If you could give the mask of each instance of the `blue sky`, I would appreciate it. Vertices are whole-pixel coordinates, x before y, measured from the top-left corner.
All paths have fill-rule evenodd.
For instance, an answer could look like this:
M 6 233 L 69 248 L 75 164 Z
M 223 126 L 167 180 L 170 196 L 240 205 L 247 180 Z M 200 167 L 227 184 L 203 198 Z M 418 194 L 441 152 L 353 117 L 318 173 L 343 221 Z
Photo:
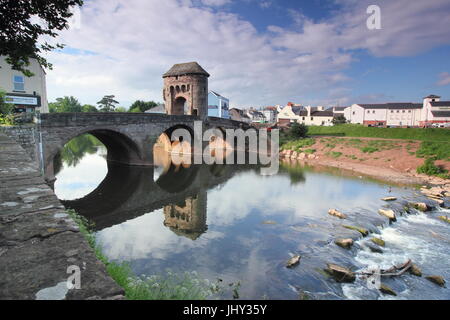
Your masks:
M 123 107 L 127 107 L 136 99 L 162 101 L 162 74 L 175 63 L 197 61 L 210 73 L 210 88 L 229 98 L 232 107 L 243 107 L 285 104 L 289 101 L 310 105 L 348 105 L 354 103 L 401 101 L 419 101 L 431 92 L 450 101 L 450 2 L 446 0 L 386 0 L 382 1 L 356 0 L 312 0 L 308 1 L 276 0 L 87 0 L 69 30 L 62 32 L 58 41 L 67 44 L 66 50 L 50 53 L 48 57 L 54 64 L 54 70 L 48 72 L 48 92 L 50 101 L 60 96 L 74 95 L 83 103 L 95 104 L 104 94 L 114 94 Z M 365 11 L 370 4 L 379 5 L 381 12 L 381 30 L 369 30 L 366 25 L 369 14 Z

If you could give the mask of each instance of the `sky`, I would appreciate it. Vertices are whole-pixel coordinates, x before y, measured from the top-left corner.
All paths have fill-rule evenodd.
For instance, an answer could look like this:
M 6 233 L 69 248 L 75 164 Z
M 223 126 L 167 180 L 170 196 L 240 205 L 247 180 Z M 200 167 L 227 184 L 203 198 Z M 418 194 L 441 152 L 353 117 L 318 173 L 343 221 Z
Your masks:
M 197 61 L 210 75 L 209 88 L 230 99 L 230 106 L 239 108 L 265 106 L 294 102 L 305 105 L 344 106 L 355 103 L 420 102 L 428 94 L 436 94 L 450 101 L 450 1 L 446 0 L 306 0 L 85 0 L 85 4 L 71 21 L 69 30 L 62 31 L 56 41 L 67 46 L 63 49 L 45 55 L 55 67 L 47 72 L 47 86 L 49 102 L 66 95 L 77 97 L 82 104 L 96 104 L 104 95 L 113 94 L 122 106 L 127 108 L 137 99 L 162 102 L 163 74 L 175 63 Z M 366 11 L 371 4 L 380 7 L 380 29 L 368 29 L 367 22 L 374 14 Z

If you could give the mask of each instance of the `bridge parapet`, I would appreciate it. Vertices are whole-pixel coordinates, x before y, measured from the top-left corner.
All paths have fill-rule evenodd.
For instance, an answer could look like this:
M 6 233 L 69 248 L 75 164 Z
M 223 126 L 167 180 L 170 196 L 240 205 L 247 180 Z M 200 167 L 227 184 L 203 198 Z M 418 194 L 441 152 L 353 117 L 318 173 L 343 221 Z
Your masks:
M 191 123 L 195 121 L 201 121 L 199 117 L 187 115 L 171 115 L 161 114 L 139 113 L 134 113 L 104 112 L 102 113 L 53 113 L 41 114 L 41 126 L 46 127 L 84 126 L 93 125 L 118 125 L 141 124 L 168 123 L 184 123 L 188 122 Z

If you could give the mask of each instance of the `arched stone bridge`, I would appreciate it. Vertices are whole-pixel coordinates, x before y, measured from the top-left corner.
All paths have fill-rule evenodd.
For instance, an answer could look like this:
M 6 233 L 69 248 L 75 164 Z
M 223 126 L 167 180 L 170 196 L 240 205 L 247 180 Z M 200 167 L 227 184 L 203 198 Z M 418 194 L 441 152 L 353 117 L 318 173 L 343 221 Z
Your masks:
M 187 115 L 177 115 L 134 113 L 50 113 L 41 115 L 38 131 L 41 135 L 41 166 L 43 167 L 45 176 L 48 181 L 54 180 L 53 159 L 66 143 L 77 136 L 88 133 L 93 135 L 103 143 L 108 151 L 108 161 L 131 165 L 153 165 L 153 147 L 160 135 L 165 132 L 170 138 L 173 131 L 178 128 L 186 128 L 193 136 L 194 130 L 194 122 L 202 120 L 198 117 Z M 241 128 L 245 130 L 249 128 L 248 124 L 241 122 L 220 118 L 208 117 L 202 123 L 202 136 L 205 129 L 218 128 L 222 130 Z

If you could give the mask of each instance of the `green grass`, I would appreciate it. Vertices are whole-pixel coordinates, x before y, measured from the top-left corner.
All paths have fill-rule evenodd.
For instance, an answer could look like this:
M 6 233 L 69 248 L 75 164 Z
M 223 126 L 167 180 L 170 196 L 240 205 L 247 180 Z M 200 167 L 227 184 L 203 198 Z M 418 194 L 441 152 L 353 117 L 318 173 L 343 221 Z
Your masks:
M 375 147 L 368 146 L 366 147 L 361 148 L 361 151 L 365 153 L 373 153 L 379 151 L 379 149 Z
M 328 152 L 326 155 L 330 156 L 334 158 L 340 158 L 338 157 L 342 156 L 342 152 L 338 152 L 332 151 L 333 152 Z
M 182 274 L 176 274 L 168 270 L 165 275 L 155 275 L 147 277 L 139 277 L 134 274 L 129 264 L 112 262 L 104 255 L 100 247 L 96 242 L 95 236 L 92 230 L 93 225 L 86 219 L 78 214 L 73 210 L 66 211 L 79 227 L 80 232 L 85 237 L 89 244 L 93 249 L 97 258 L 105 264 L 107 272 L 116 283 L 124 289 L 126 298 L 130 300 L 204 300 L 223 292 L 221 285 L 222 280 L 218 279 L 217 283 L 211 283 L 206 279 L 200 279 L 195 272 L 186 272 Z M 239 297 L 238 290 L 241 283 L 233 284 L 228 284 L 232 290 L 234 299 Z
M 315 144 L 315 140 L 311 138 L 304 138 L 306 139 L 302 139 L 287 141 L 282 144 L 280 148 L 282 150 L 291 150 L 299 152 L 303 148 L 309 147 Z
M 314 154 L 316 151 L 316 149 L 306 149 L 302 151 L 305 153 L 308 154 Z
M 432 157 L 437 160 L 443 160 L 450 161 L 450 142 L 447 143 L 443 142 L 435 142 L 425 141 L 423 142 L 422 142 L 420 147 L 417 151 L 416 153 L 417 157 L 421 158 Z
M 308 127 L 308 135 L 331 135 L 353 137 L 369 137 L 391 139 L 406 139 L 410 141 L 414 140 L 429 141 L 439 141 L 450 142 L 450 130 L 442 128 L 386 128 L 366 127 L 362 125 L 347 124 L 338 125 L 329 127 L 323 126 L 312 126 Z

